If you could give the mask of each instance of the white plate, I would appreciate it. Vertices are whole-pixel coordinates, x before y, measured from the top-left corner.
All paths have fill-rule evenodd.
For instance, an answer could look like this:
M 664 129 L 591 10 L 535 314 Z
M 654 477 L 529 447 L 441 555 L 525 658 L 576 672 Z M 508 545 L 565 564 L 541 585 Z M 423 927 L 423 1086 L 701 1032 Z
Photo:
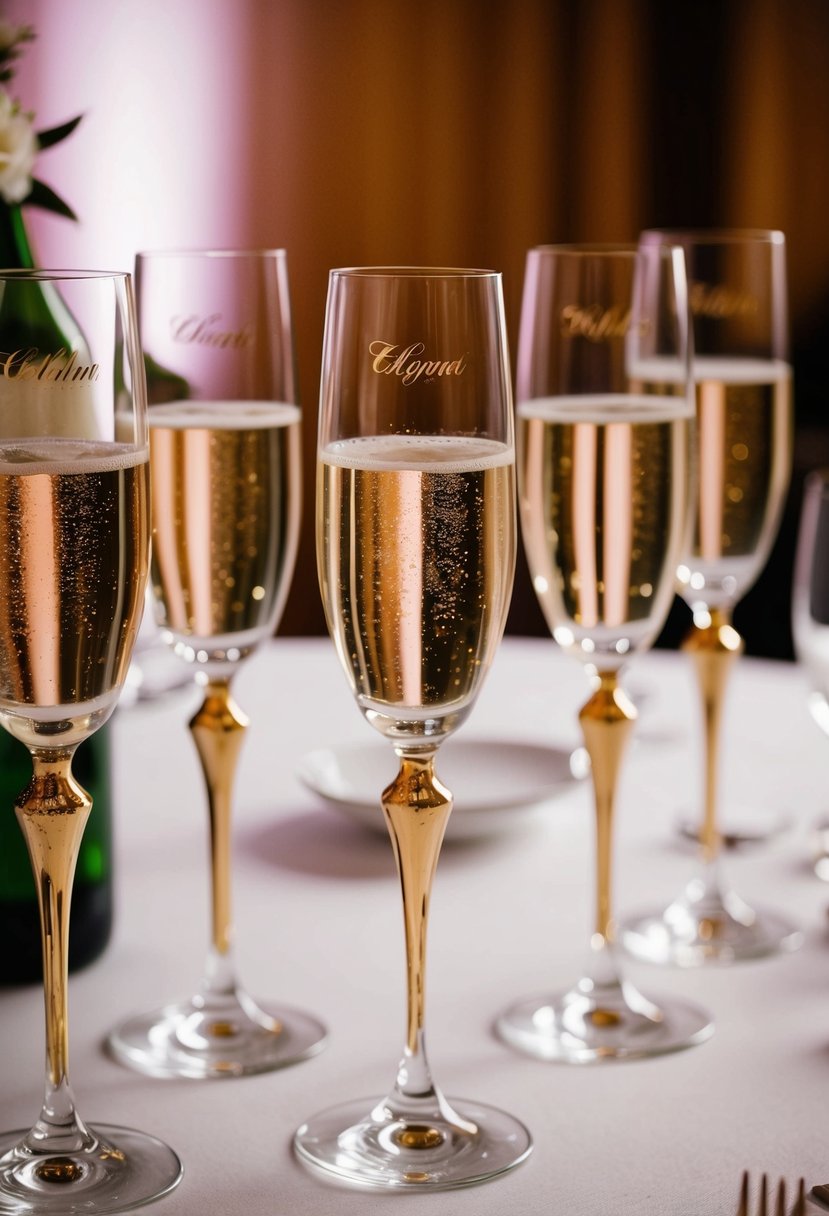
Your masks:
M 454 794 L 455 804 L 447 830 L 447 839 L 470 839 L 514 829 L 539 813 L 548 803 L 574 787 L 569 751 L 522 743 L 483 739 L 451 741 L 441 749 L 437 767 L 438 775 Z M 385 833 L 386 828 L 380 805 L 380 795 L 396 774 L 396 760 L 390 747 L 378 743 L 319 749 L 301 758 L 296 773 L 305 785 L 331 805 L 367 827 Z

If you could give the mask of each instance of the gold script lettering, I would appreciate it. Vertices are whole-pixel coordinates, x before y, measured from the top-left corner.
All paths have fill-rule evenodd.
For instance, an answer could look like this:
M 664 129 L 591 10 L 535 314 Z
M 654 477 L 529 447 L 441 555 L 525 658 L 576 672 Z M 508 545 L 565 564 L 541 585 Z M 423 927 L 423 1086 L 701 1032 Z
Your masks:
M 690 286 L 689 295 L 691 310 L 694 315 L 717 319 L 725 319 L 756 314 L 758 310 L 758 299 L 747 291 L 722 285 L 712 285 L 702 282 L 693 282 Z
M 0 370 L 7 379 L 28 381 L 36 380 L 42 383 L 51 383 L 61 387 L 67 387 L 81 383 L 98 381 L 100 374 L 100 366 L 96 363 L 85 365 L 78 362 L 77 351 L 68 352 L 64 347 L 53 353 L 42 356 L 37 348 L 19 348 L 13 352 L 0 354 Z
M 236 330 L 219 327 L 223 319 L 221 314 L 215 313 L 205 317 L 201 317 L 195 314 L 173 317 L 170 322 L 172 340 L 185 344 L 201 344 L 223 349 L 248 347 L 252 342 L 252 333 L 248 325 Z
M 625 336 L 630 328 L 631 318 L 630 310 L 616 305 L 606 309 L 600 305 L 582 306 L 573 304 L 564 307 L 561 311 L 561 328 L 563 333 L 569 336 L 579 336 L 593 342 L 602 342 L 613 338 Z M 640 321 L 639 330 L 643 331 L 647 323 Z
M 422 377 L 429 380 L 436 376 L 462 375 L 467 366 L 463 356 L 454 360 L 426 359 L 417 358 L 425 352 L 425 344 L 418 342 L 402 348 L 396 344 L 379 341 L 369 343 L 369 351 L 373 358 L 372 369 L 377 374 L 396 375 L 407 385 L 415 382 Z

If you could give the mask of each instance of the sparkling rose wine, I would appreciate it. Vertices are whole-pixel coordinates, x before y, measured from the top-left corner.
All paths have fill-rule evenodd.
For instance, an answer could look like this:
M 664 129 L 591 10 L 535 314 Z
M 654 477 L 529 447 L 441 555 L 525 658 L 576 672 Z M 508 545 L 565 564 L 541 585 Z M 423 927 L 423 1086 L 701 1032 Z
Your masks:
M 518 408 L 519 499 L 526 552 L 534 586 L 551 631 L 560 643 L 585 657 L 617 664 L 631 651 L 648 643 L 661 626 L 673 592 L 676 567 L 687 546 L 690 518 L 688 497 L 691 471 L 692 416 L 684 399 L 676 397 L 608 395 L 594 397 L 558 397 L 524 402 Z
M 203 642 L 207 649 L 225 644 L 244 648 L 274 633 L 288 589 L 298 542 L 300 503 L 300 411 L 295 405 L 265 402 L 185 402 L 153 407 L 150 412 L 153 543 L 152 577 L 162 625 L 176 640 L 196 648 Z
M 26 743 L 48 723 L 72 722 L 90 713 L 102 722 L 115 704 L 118 687 L 124 678 L 140 616 L 146 576 L 148 453 L 116 443 L 55 438 L 23 439 L 0 442 L 0 622 L 0 714 L 9 729 Z
M 323 452 L 319 511 L 322 594 L 329 626 L 362 709 L 399 721 L 424 719 L 424 711 L 461 713 L 470 704 L 502 634 L 510 597 L 515 549 L 513 516 L 514 464 L 510 449 L 494 441 L 472 437 L 430 437 L 393 435 L 336 442 Z

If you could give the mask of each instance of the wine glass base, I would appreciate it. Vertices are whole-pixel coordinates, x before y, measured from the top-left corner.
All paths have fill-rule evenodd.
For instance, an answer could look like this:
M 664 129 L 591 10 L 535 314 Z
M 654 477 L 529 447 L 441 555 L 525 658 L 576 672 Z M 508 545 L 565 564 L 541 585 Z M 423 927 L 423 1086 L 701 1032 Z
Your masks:
M 463 1130 L 435 1111 L 418 1123 L 391 1118 L 382 1101 L 355 1100 L 320 1113 L 299 1128 L 294 1137 L 294 1149 L 300 1160 L 314 1171 L 357 1188 L 408 1191 L 436 1191 L 472 1185 L 486 1181 L 522 1163 L 532 1150 L 531 1135 L 520 1121 L 502 1111 L 479 1103 L 459 1101 L 462 1118 L 475 1125 L 473 1130 Z
M 167 1006 L 129 1019 L 114 1029 L 107 1041 L 107 1047 L 116 1060 L 139 1072 L 156 1077 L 207 1079 L 231 1077 L 270 1071 L 296 1063 L 315 1054 L 323 1048 L 327 1037 L 326 1028 L 312 1016 L 302 1011 L 286 1007 L 271 1008 L 266 1012 L 258 1008 L 249 997 L 240 998 L 219 1011 L 204 1009 L 197 999 Z
M 789 830 L 792 825 L 792 817 L 781 812 L 752 807 L 743 809 L 731 807 L 721 818 L 718 828 L 718 833 L 723 846 L 728 850 L 763 845 Z M 699 817 L 681 816 L 676 823 L 676 832 L 685 842 L 698 848 L 700 841 Z
M 803 942 L 802 932 L 786 918 L 773 911 L 752 909 L 730 892 L 719 902 L 709 907 L 696 907 L 682 898 L 662 912 L 632 918 L 621 923 L 618 938 L 626 951 L 639 960 L 661 965 L 692 966 L 756 959 L 797 949 Z
M 96 1125 L 89 1130 L 96 1139 L 93 1149 L 69 1154 L 32 1154 L 22 1143 L 28 1134 L 27 1129 L 0 1135 L 0 1212 L 22 1216 L 26 1213 L 72 1215 L 126 1212 L 159 1199 L 174 1189 L 182 1178 L 183 1170 L 179 1158 L 166 1144 L 152 1136 L 131 1129 L 107 1125 Z
M 712 1035 L 714 1027 L 709 1015 L 700 1007 L 673 997 L 654 1003 L 640 994 L 628 983 L 622 983 L 596 996 L 585 995 L 589 985 L 584 981 L 569 991 L 523 999 L 507 1009 L 496 1021 L 495 1030 L 499 1037 L 511 1047 L 542 1060 L 578 1064 L 637 1059 L 675 1052 L 702 1043 Z

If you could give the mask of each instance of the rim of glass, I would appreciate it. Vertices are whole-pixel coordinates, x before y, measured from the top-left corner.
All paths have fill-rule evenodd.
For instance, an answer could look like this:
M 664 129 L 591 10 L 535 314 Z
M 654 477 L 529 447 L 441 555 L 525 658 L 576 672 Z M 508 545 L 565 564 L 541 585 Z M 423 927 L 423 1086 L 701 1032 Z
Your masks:
M 643 228 L 640 239 L 651 237 L 669 238 L 672 242 L 680 244 L 684 241 L 691 241 L 702 244 L 725 244 L 754 243 L 785 244 L 785 233 L 779 229 L 726 227 L 722 228 L 676 228 L 672 227 L 662 228 Z
M 575 242 L 573 243 L 554 243 L 538 245 L 530 248 L 529 254 L 564 254 L 576 256 L 615 255 L 622 257 L 634 256 L 640 252 L 638 244 L 627 242 L 620 243 L 604 242 Z
M 172 248 L 139 250 L 136 254 L 136 258 L 169 257 L 184 258 L 188 257 L 213 258 L 235 258 L 270 257 L 283 258 L 287 256 L 287 250 L 283 247 L 235 248 L 208 248 L 186 247 L 184 248 Z
M 52 280 L 93 280 L 100 279 L 119 280 L 123 281 L 129 279 L 130 275 L 128 271 L 119 271 L 68 269 L 64 268 L 56 269 L 38 267 L 36 268 L 0 268 L 0 279 L 18 279 L 39 281 Z
M 334 268 L 330 272 L 330 276 L 384 278 L 409 278 L 413 279 L 428 278 L 500 278 L 502 272 L 488 269 L 449 267 L 427 267 L 400 265 L 382 266 L 375 266 Z

